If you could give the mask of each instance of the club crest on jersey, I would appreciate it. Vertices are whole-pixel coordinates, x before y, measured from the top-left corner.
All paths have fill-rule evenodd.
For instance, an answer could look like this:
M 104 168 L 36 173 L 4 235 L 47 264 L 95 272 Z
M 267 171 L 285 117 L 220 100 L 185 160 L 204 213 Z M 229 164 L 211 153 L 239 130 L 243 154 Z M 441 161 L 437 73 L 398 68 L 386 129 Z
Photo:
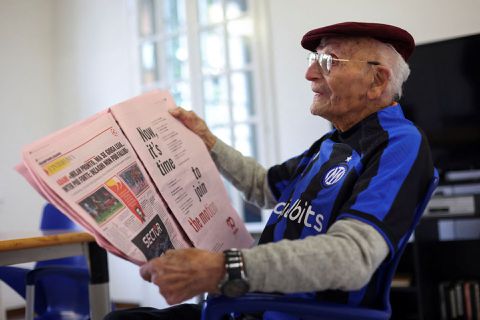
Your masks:
M 347 171 L 348 167 L 346 164 L 342 163 L 335 166 L 329 169 L 324 175 L 322 179 L 322 183 L 325 188 L 326 188 L 330 187 L 338 182 L 343 178 Z

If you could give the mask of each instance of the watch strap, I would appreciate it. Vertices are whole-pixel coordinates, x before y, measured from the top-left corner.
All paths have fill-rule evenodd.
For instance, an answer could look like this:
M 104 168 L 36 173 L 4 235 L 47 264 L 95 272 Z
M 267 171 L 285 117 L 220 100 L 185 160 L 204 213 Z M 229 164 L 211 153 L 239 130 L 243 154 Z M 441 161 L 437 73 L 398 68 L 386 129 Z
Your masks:
M 245 275 L 243 263 L 243 258 L 240 250 L 234 249 L 230 249 L 225 251 L 224 252 L 225 258 L 225 262 L 226 274 L 229 280 L 246 278 Z
M 248 281 L 246 273 L 244 269 L 243 257 L 241 251 L 237 249 L 233 248 L 234 249 L 224 250 L 225 262 L 225 266 L 226 272 L 224 277 L 219 284 L 219 288 L 221 293 L 229 297 L 236 297 L 246 293 L 248 291 L 249 287 Z

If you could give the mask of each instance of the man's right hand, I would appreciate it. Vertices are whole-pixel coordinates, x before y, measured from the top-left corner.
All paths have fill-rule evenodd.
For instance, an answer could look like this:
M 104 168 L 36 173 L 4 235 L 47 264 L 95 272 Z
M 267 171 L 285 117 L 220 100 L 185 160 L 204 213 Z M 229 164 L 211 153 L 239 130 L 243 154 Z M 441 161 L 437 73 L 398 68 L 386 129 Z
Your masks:
M 170 114 L 180 121 L 189 129 L 199 136 L 204 142 L 208 149 L 211 150 L 217 141 L 217 137 L 212 133 L 206 124 L 204 120 L 197 116 L 195 112 L 186 110 L 180 107 L 178 107 L 168 110 Z
M 160 293 L 164 297 L 168 304 L 177 304 L 206 292 L 213 293 L 219 293 L 218 285 L 225 275 L 225 258 L 223 253 L 207 251 L 195 248 L 186 248 L 182 249 L 169 250 L 159 257 L 153 259 L 144 264 L 140 269 L 140 274 L 144 280 L 151 282 L 158 286 Z

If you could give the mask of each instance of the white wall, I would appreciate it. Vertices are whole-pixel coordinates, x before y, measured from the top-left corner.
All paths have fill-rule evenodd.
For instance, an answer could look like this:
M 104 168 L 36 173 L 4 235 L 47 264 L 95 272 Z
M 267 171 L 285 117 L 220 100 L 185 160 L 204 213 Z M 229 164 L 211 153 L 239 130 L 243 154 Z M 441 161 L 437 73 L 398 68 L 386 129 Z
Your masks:
M 12 169 L 20 159 L 21 147 L 55 130 L 111 105 L 134 95 L 136 88 L 134 29 L 131 9 L 126 1 L 116 1 L 46 0 L 42 1 L 12 0 L 0 0 L 0 131 L 0 152 L 2 156 L 0 171 L 0 233 L 33 230 L 38 230 L 41 209 L 45 201 Z M 142 282 L 138 274 L 138 268 L 129 263 L 110 257 L 111 294 L 115 301 L 141 302 L 143 291 Z M 0 286 L 0 302 L 7 308 L 20 306 L 24 302 L 8 288 Z
M 44 3 L 9 0 L 0 2 L 0 128 L 0 152 L 1 156 L 0 179 L 0 232 L 30 229 L 37 225 L 34 219 L 24 219 L 24 213 L 35 209 L 37 216 L 40 212 L 39 207 L 40 197 L 29 187 L 13 169 L 14 165 L 19 162 L 21 146 L 49 132 L 53 122 L 52 114 L 54 114 L 52 81 L 52 52 L 51 48 L 52 8 L 50 1 Z
M 136 52 L 133 13 L 132 2 L 103 0 L 95 1 L 69 0 L 56 0 L 53 16 L 55 21 L 54 48 L 54 82 L 55 100 L 62 123 L 57 124 L 61 126 L 76 121 L 92 114 L 108 106 L 126 99 L 134 95 L 137 87 L 135 75 L 134 62 Z
M 312 96 L 309 83 L 303 78 L 307 63 L 305 51 L 299 44 L 304 33 L 311 29 L 334 23 L 346 21 L 366 21 L 395 24 L 411 32 L 418 44 L 427 42 L 480 32 L 480 20 L 478 16 L 480 9 L 480 0 L 461 0 L 457 1 L 441 0 L 405 0 L 401 1 L 367 0 L 320 1 L 316 0 L 268 0 L 272 43 L 269 51 L 273 65 L 276 116 L 280 143 L 278 153 L 281 161 L 302 151 L 327 130 L 328 125 L 320 119 L 310 116 L 309 109 Z
M 0 143 L 2 157 L 0 171 L 0 232 L 37 229 L 41 205 L 45 203 L 12 168 L 20 161 L 21 147 L 55 130 L 133 95 L 136 87 L 133 55 L 135 50 L 128 8 L 125 1 L 103 1 L 59 0 L 32 1 L 0 0 L 0 122 Z
M 45 202 L 12 168 L 20 161 L 21 146 L 50 132 L 53 122 L 52 114 L 54 114 L 52 79 L 52 5 L 51 1 L 39 2 L 33 2 L 10 0 L 1 0 L 0 5 L 0 154 L 0 233 L 37 229 L 41 205 Z M 0 287 L 0 304 L 9 305 L 17 305 L 22 303 L 22 299 Z

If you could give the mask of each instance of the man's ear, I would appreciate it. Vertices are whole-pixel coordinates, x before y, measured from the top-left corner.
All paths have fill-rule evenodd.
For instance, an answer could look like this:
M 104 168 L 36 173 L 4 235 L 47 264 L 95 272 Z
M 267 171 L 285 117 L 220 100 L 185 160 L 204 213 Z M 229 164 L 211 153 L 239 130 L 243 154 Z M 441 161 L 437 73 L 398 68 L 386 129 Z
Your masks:
M 368 91 L 367 90 L 367 95 L 370 100 L 375 100 L 382 96 L 389 82 L 391 75 L 391 71 L 383 65 L 379 65 L 374 67 L 374 74 L 373 81 Z

